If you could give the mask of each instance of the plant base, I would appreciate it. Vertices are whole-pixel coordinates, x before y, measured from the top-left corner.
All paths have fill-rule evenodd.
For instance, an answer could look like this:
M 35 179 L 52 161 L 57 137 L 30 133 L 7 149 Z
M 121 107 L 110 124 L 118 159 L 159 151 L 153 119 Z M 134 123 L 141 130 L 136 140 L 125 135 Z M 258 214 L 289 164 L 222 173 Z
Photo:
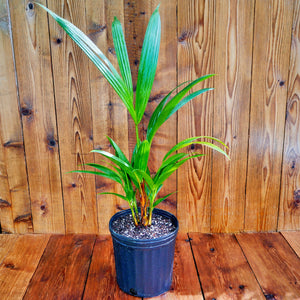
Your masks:
M 112 217 L 110 221 L 109 226 L 113 240 L 117 280 L 120 289 L 131 295 L 139 297 L 153 297 L 167 292 L 170 288 L 172 281 L 173 264 L 175 247 L 175 241 L 178 230 L 178 220 L 174 215 L 162 210 L 154 209 L 154 214 L 158 214 L 169 217 L 177 229 L 163 237 L 147 240 L 142 240 L 132 239 L 115 233 L 111 227 L 112 222 L 117 218 L 125 214 L 131 214 L 130 210 L 119 212 Z

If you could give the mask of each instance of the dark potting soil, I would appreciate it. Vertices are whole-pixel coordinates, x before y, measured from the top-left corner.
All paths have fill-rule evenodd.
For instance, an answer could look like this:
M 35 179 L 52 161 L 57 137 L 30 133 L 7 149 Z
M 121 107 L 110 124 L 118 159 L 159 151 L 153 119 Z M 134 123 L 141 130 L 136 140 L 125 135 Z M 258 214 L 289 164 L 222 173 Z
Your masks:
M 176 230 L 176 228 L 172 222 L 170 218 L 164 216 L 152 214 L 152 225 L 146 227 L 140 226 L 136 227 L 132 218 L 131 214 L 120 217 L 112 222 L 112 227 L 113 231 L 121 235 L 135 239 L 149 239 L 158 238 L 166 235 Z

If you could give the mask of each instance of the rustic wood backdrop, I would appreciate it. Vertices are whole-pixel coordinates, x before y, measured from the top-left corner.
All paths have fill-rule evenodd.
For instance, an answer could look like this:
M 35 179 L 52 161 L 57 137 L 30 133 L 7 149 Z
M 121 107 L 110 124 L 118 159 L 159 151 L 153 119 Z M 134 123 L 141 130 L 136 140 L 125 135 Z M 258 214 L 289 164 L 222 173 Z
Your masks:
M 207 0 L 162 0 L 160 8 L 162 23 L 162 38 L 158 68 L 153 90 L 145 116 L 144 125 L 161 98 L 179 83 L 210 73 L 219 74 L 202 85 L 216 87 L 214 91 L 199 97 L 169 120 L 159 132 L 153 146 L 155 153 L 150 160 L 151 170 L 155 170 L 164 153 L 177 142 L 192 135 L 212 135 L 225 141 L 230 150 L 231 162 L 217 153 L 201 149 L 208 156 L 187 162 L 166 184 L 161 195 L 177 189 L 176 193 L 160 207 L 178 215 L 181 231 L 212 232 L 266 231 L 300 229 L 300 5 L 300 1 L 292 0 Z M 96 147 L 111 151 L 105 135 L 111 136 L 129 156 L 132 152 L 135 141 L 132 124 L 124 106 L 96 69 L 50 17 L 40 8 L 26 0 L 0 0 L 0 194 L 0 219 L 3 232 L 101 233 L 108 232 L 108 221 L 113 213 L 126 207 L 124 203 L 110 196 L 97 196 L 98 192 L 119 190 L 117 186 L 106 180 L 89 175 L 66 173 L 86 162 L 99 162 L 99 157 L 89 152 Z M 115 15 L 124 26 L 132 70 L 134 85 L 136 81 L 143 38 L 149 17 L 160 0 L 72 0 L 39 0 L 52 10 L 76 24 L 98 45 L 113 63 L 117 65 L 111 34 L 111 24 Z

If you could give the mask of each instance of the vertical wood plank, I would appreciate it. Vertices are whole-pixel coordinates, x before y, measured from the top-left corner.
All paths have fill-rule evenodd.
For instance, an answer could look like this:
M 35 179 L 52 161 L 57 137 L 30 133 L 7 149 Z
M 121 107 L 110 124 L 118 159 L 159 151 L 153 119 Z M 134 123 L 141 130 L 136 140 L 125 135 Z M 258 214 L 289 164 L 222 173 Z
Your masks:
M 244 256 L 242 251 L 233 235 L 225 234 L 207 234 L 191 233 L 190 236 L 192 238 L 191 243 L 200 278 L 205 299 L 265 299 L 259 286 Z
M 284 85 L 288 86 L 288 96 L 286 117 L 284 150 L 280 197 L 280 207 L 278 227 L 279 230 L 300 229 L 300 141 L 299 137 L 300 127 L 300 36 L 300 2 L 295 1 L 293 23 L 291 50 L 289 69 L 289 77 L 288 82 L 283 82 Z
M 254 1 L 226 1 L 218 0 L 216 3 L 216 32 L 215 55 L 215 73 L 218 74 L 215 79 L 214 108 L 213 136 L 218 138 L 224 142 L 229 148 L 230 162 L 217 152 L 213 152 L 212 193 L 211 218 L 211 232 L 235 232 L 243 230 L 244 224 L 245 193 L 247 164 L 248 134 L 250 105 L 250 93 L 252 54 L 253 21 L 254 15 Z
M 75 235 L 52 235 L 42 257 L 39 265 L 28 287 L 25 295 L 23 299 L 81 299 L 83 292 L 90 263 L 90 261 L 96 236 L 94 235 Z
M 20 235 L 11 250 L 0 265 L 0 281 L 1 299 L 7 300 L 12 299 L 19 300 L 23 299 L 24 294 L 31 278 L 36 269 L 45 248 L 49 239 L 49 235 Z
M 255 10 L 253 64 L 251 98 L 250 131 L 246 195 L 245 222 L 245 231 L 265 231 L 276 230 L 278 217 L 280 177 L 281 171 L 285 116 L 287 91 L 286 84 L 288 77 L 289 58 L 293 12 L 293 1 L 265 1 L 257 0 Z
M 206 74 L 214 73 L 214 59 L 215 1 L 178 1 L 178 84 L 189 80 L 193 80 Z M 194 150 L 206 154 L 204 158 L 193 159 L 185 163 L 178 171 L 178 201 L 177 206 L 180 225 L 180 230 L 184 232 L 193 231 L 210 232 L 211 182 L 211 152 L 206 148 L 195 145 Z M 193 136 L 212 136 L 212 124 L 213 92 L 208 92 L 197 98 L 182 108 L 178 113 L 178 141 Z M 197 85 L 197 89 L 210 87 L 214 86 L 214 79 L 210 79 L 202 83 Z
M 65 173 L 73 170 L 85 168 L 82 164 L 95 162 L 93 154 L 89 153 L 93 148 L 92 112 L 90 95 L 89 74 L 89 66 L 88 59 L 79 47 L 74 43 L 51 17 L 49 17 L 51 50 L 58 126 L 58 132 L 60 144 L 60 160 L 61 164 L 65 219 L 67 233 L 94 233 L 98 232 L 97 223 L 96 198 L 95 191 L 95 183 L 94 176 L 85 174 L 75 173 Z M 59 0 L 55 1 L 49 1 L 49 8 L 59 15 L 69 20 L 84 32 L 86 31 L 85 8 L 85 1 L 66 1 Z M 46 19 L 46 13 L 39 9 L 39 14 Z
M 28 187 L 22 130 L 21 122 L 19 113 L 17 89 L 15 77 L 13 54 L 11 43 L 9 16 L 7 1 L 1 0 L 0 4 L 0 97 L 1 104 L 0 117 L 1 126 L 0 165 L 0 174 L 1 178 L 0 183 L 1 194 L 0 213 L 2 231 L 7 232 L 27 233 L 32 231 L 32 220 L 30 219 L 17 221 L 19 216 L 31 216 L 30 200 Z
M 287 231 L 285 232 L 281 232 L 281 233 L 287 241 L 298 256 L 300 259 L 300 231 Z
M 300 279 L 300 260 L 282 236 L 278 233 L 258 233 L 254 234 L 238 234 L 237 238 L 240 245 L 265 295 L 266 299 L 298 299 L 300 294 L 300 287 L 299 283 Z
M 166 0 L 161 3 L 159 10 L 161 18 L 161 42 L 157 68 L 152 90 L 146 110 L 141 124 L 140 137 L 142 138 L 146 136 L 146 128 L 152 114 L 158 104 L 172 89 L 176 87 L 176 62 L 177 58 L 176 51 L 176 0 Z M 136 86 L 140 58 L 144 37 L 149 20 L 154 10 L 160 2 L 157 0 L 146 1 L 124 1 L 126 37 L 133 79 L 133 85 Z M 172 116 L 158 131 L 153 141 L 151 148 L 151 153 L 149 159 L 149 169 L 152 174 L 157 171 L 162 159 L 167 152 L 176 142 L 176 116 Z M 165 183 L 159 194 L 160 198 L 176 190 L 176 174 L 173 174 Z M 176 195 L 172 195 L 165 201 L 160 204 L 159 208 L 166 210 L 176 215 Z M 130 152 L 132 152 L 136 140 L 135 133 L 132 122 L 129 122 L 129 142 Z
M 187 235 L 183 233 L 179 233 L 176 240 L 173 273 L 173 279 L 170 291 L 160 296 L 155 297 L 150 299 L 156 300 L 200 300 L 204 299 L 202 293 L 200 284 L 190 245 L 190 241 Z M 149 299 L 151 298 L 144 298 Z
M 93 120 L 93 132 L 94 148 L 114 152 L 106 137 L 107 136 L 111 137 L 117 143 L 127 157 L 128 155 L 128 127 L 127 110 L 118 96 L 110 86 L 97 68 L 90 62 L 90 78 Z M 89 36 L 113 64 L 118 71 L 119 69 L 113 43 L 111 25 L 115 15 L 124 25 L 124 17 L 123 0 L 113 1 L 107 2 L 94 0 L 86 2 L 87 32 Z M 98 224 L 100 233 L 109 233 L 108 224 L 110 217 L 119 209 L 123 209 L 127 208 L 126 202 L 112 195 L 97 195 Z M 122 194 L 124 193 L 119 185 L 110 180 L 98 176 L 96 179 L 96 190 L 98 193 L 103 192 L 114 192 Z M 102 156 L 95 154 L 95 162 L 101 164 Z
M 106 300 L 113 299 L 119 300 L 140 299 L 133 296 L 131 296 L 121 291 L 118 286 L 116 280 L 116 276 L 114 259 L 113 246 L 112 241 L 110 236 L 106 235 L 99 235 L 95 243 L 92 260 L 90 267 L 83 298 L 85 300 L 104 299 Z
M 25 147 L 31 200 L 31 206 L 34 229 L 35 233 L 44 232 L 64 232 L 64 222 L 59 159 L 58 148 L 58 141 L 55 112 L 51 66 L 51 61 L 48 34 L 48 26 L 45 14 L 37 13 L 35 6 L 27 1 L 12 0 L 14 1 L 9 1 L 10 7 L 17 76 L 19 85 L 20 107 L 22 118 Z M 31 214 L 20 215 L 15 221 L 31 221 Z

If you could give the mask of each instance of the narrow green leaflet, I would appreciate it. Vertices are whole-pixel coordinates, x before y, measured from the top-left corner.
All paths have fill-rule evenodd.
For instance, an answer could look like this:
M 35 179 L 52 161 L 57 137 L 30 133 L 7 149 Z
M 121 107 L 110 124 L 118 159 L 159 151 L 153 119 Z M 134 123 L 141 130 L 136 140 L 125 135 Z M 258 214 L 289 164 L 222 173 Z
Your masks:
M 125 155 L 119 147 L 111 138 L 107 136 L 107 138 L 114 149 L 117 157 L 118 157 L 128 164 L 129 166 L 130 164 L 130 163 Z
M 177 193 L 175 192 L 171 192 L 173 193 L 170 193 L 164 197 L 162 198 L 157 199 L 154 203 L 153 206 L 154 207 L 161 203 L 163 201 L 167 198 L 173 194 Z
M 112 25 L 112 35 L 118 62 L 122 77 L 126 84 L 131 97 L 133 98 L 133 90 L 131 73 L 130 66 L 127 49 L 121 23 L 120 22 L 115 16 Z
M 206 89 L 202 89 L 195 92 L 182 99 L 174 108 L 171 112 L 170 112 L 165 121 L 177 111 L 187 103 L 192 100 L 196 97 L 203 93 L 214 89 L 212 88 L 204 88 Z
M 133 165 L 135 169 L 139 169 L 145 171 L 147 170 L 148 161 L 150 152 L 150 143 L 147 141 L 149 140 L 144 140 L 140 145 L 135 155 Z
M 109 174 L 95 171 L 85 170 L 78 170 L 74 171 L 71 171 L 67 173 L 85 173 L 92 174 L 100 176 L 111 179 L 112 180 L 116 182 L 117 182 L 123 186 L 123 183 L 121 179 L 117 176 L 116 176 Z
M 204 141 L 196 142 L 197 140 L 201 138 L 205 138 L 210 139 L 217 142 L 221 144 L 225 147 L 228 148 L 223 142 L 216 138 L 207 136 L 199 136 L 197 137 L 192 137 L 184 140 L 180 142 L 170 149 L 167 153 L 163 159 L 163 161 L 171 154 L 178 150 L 193 144 L 201 144 L 209 147 L 223 154 L 229 159 L 230 159 L 226 152 L 222 150 L 222 149 L 215 145 Z
M 121 198 L 122 199 L 126 201 L 129 201 L 129 199 L 128 199 L 124 196 L 120 194 L 111 192 L 101 192 L 103 193 L 98 193 L 98 195 L 114 195 Z
M 156 71 L 159 51 L 161 34 L 161 24 L 159 12 L 159 5 L 153 13 L 149 21 L 145 36 L 141 55 L 137 81 L 136 94 L 136 101 L 135 108 L 137 116 L 137 122 L 140 123 L 146 108 L 151 91 Z

